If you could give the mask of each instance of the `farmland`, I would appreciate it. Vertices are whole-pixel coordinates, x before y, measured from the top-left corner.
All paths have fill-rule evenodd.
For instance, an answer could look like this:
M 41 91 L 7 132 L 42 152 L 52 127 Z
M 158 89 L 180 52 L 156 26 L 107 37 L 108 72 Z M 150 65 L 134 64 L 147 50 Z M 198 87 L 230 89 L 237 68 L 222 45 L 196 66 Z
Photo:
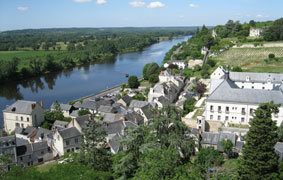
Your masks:
M 232 66 L 238 66 L 242 67 L 242 69 L 246 71 L 257 72 L 266 72 L 283 73 L 283 64 L 282 60 L 283 54 L 283 47 L 260 47 L 256 48 L 231 48 L 228 50 L 224 52 L 217 57 L 216 56 L 216 60 L 218 60 L 221 65 L 228 64 Z M 267 60 L 269 54 L 275 54 L 275 57 L 280 58 L 278 61 L 273 60 L 273 61 L 264 62 L 266 58 Z

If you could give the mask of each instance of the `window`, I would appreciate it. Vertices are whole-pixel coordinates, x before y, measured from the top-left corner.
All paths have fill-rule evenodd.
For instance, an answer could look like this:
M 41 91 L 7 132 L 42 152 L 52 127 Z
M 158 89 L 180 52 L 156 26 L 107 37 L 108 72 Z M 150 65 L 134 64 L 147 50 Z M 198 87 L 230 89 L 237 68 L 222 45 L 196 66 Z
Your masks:
M 16 116 L 16 120 L 18 120 L 18 116 Z
M 201 124 L 201 120 L 200 119 L 198 123 Z
M 254 86 L 252 86 L 252 89 L 254 89 Z
M 221 106 L 218 106 L 218 112 L 222 113 L 221 112 Z
M 24 128 L 24 124 L 22 122 L 21 127 Z
M 31 159 L 31 155 L 29 155 L 29 159 Z
M 253 111 L 254 111 L 251 107 L 250 111 L 250 115 L 253 115 Z
M 210 106 L 210 111 L 213 111 L 213 105 Z
M 245 86 L 240 87 L 243 89 L 244 87 Z
M 16 127 L 20 127 L 20 124 L 19 123 L 15 123 Z
M 75 138 L 75 143 L 78 143 L 78 138 Z
M 262 87 L 262 89 L 265 89 L 265 87 Z
M 229 111 L 229 107 L 226 107 L 226 113 L 230 112 Z
M 28 166 L 30 166 L 30 162 L 28 162 Z
M 21 121 L 23 121 L 23 117 L 20 117 Z
M 221 120 L 221 116 L 218 116 L 218 120 Z
M 210 120 L 213 120 L 213 115 L 210 115 Z
M 66 140 L 66 145 L 69 145 L 69 140 Z
M 72 148 L 73 153 L 74 152 L 74 148 Z
M 67 152 L 70 152 L 70 149 L 67 149 Z
M 245 120 L 246 119 L 242 117 L 241 120 L 241 122 L 244 122 Z
M 21 162 L 23 159 L 21 156 L 20 158 Z
M 29 122 L 29 117 L 27 117 L 27 122 Z
M 44 153 L 44 151 L 41 151 L 42 156 Z
M 242 108 L 242 113 L 243 115 L 247 112 L 245 112 L 245 108 Z
M 226 122 L 229 118 L 228 116 L 225 116 L 225 117 Z

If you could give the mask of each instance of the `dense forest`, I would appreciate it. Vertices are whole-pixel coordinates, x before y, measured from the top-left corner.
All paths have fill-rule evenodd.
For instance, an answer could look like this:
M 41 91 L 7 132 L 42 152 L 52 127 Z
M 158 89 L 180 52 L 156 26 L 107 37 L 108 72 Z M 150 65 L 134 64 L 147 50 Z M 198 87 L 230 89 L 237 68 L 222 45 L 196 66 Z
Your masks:
M 170 39 L 177 36 L 181 36 L 193 34 L 195 28 L 191 27 L 186 28 L 179 27 L 181 28 L 108 28 L 104 29 L 88 28 L 53 29 L 28 30 L 10 31 L 0 33 L 0 83 L 13 80 L 17 80 L 39 75 L 46 72 L 57 71 L 68 68 L 89 63 L 103 62 L 104 59 L 107 59 L 120 53 L 139 51 L 148 46 L 159 41 L 162 38 Z

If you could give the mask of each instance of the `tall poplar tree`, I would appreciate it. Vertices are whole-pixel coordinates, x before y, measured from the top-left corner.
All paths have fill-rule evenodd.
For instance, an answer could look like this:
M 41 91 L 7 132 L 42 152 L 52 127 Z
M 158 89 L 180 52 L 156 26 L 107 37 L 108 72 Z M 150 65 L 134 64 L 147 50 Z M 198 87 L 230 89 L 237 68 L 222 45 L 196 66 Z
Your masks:
M 276 121 L 272 121 L 272 113 L 279 113 L 278 107 L 280 107 L 272 102 L 270 103 L 265 103 L 260 105 L 255 112 L 255 117 L 251 120 L 250 125 L 251 125 L 247 134 L 246 143 L 243 149 L 243 156 L 238 169 L 239 177 L 240 180 L 278 180 L 278 156 L 275 154 L 274 147 L 277 141 L 277 136 L 276 129 L 277 131 Z

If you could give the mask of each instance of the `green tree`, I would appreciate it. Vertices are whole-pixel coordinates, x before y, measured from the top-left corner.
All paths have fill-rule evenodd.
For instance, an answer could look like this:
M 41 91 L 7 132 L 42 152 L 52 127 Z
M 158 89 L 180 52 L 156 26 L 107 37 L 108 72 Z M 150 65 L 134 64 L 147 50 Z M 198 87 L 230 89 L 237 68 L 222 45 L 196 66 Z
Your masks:
M 138 88 L 140 84 L 138 80 L 137 76 L 130 76 L 128 80 L 128 84 L 130 88 Z
M 91 167 L 92 169 L 100 171 L 106 171 L 110 169 L 111 165 L 110 153 L 107 152 L 106 145 L 107 145 L 106 138 L 106 132 L 101 124 L 93 119 L 92 119 L 88 121 L 87 126 L 88 128 L 84 130 L 83 140 L 82 141 L 80 155 L 80 161 L 85 164 Z
M 151 63 L 148 67 L 146 71 L 146 77 L 149 79 L 152 74 L 159 74 L 159 69 L 160 69 L 157 63 Z
M 151 64 L 152 63 L 149 63 L 145 65 L 143 69 L 143 77 L 146 81 L 147 80 L 150 78 L 147 76 L 147 72 L 148 68 Z
M 159 75 L 157 74 L 152 74 L 151 76 L 150 74 L 149 81 L 150 83 L 154 84 L 158 82 L 159 80 Z
M 228 139 L 228 140 L 223 139 L 221 142 L 221 144 L 223 148 L 223 150 L 226 154 L 229 159 L 230 157 L 230 155 L 233 149 L 233 145 L 232 141 Z
M 257 26 L 256 25 L 256 22 L 254 20 L 250 20 L 249 25 L 253 27 Z
M 254 118 L 251 121 L 249 130 L 246 136 L 246 143 L 243 149 L 243 156 L 239 166 L 239 170 L 238 171 L 240 180 L 274 180 L 278 179 L 278 156 L 275 154 L 274 147 L 278 139 L 276 131 L 277 130 L 276 121 L 272 121 L 272 113 L 278 113 L 279 111 L 278 109 L 280 105 L 277 105 L 272 102 L 262 104 L 256 109 Z
M 68 51 L 74 51 L 75 49 L 75 44 L 73 43 L 68 43 L 67 48 Z

